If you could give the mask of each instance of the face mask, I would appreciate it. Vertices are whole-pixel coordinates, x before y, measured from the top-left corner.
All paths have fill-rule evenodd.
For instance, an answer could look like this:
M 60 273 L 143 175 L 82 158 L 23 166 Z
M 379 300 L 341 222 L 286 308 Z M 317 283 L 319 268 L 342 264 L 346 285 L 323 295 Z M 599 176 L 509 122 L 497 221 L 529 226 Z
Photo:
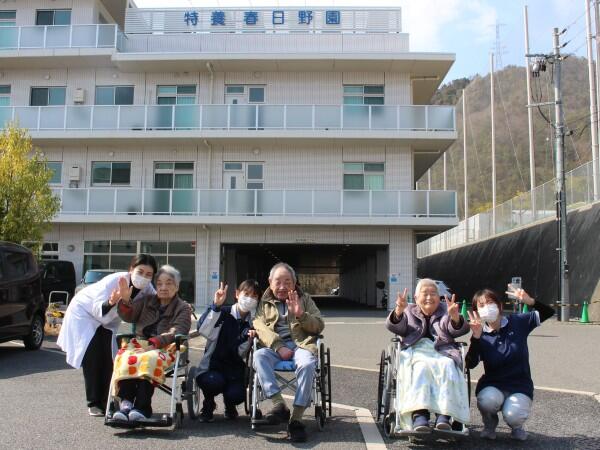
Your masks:
M 243 295 L 238 298 L 238 304 L 241 311 L 246 312 L 252 312 L 256 309 L 258 301 L 258 300 L 251 297 L 245 296 Z
M 134 274 L 131 274 L 131 281 L 134 287 L 138 289 L 142 290 L 146 287 L 147 287 L 151 280 L 143 276 L 136 273 L 132 273 Z
M 497 320 L 499 314 L 499 310 L 497 304 L 489 304 L 478 308 L 477 311 L 481 319 L 482 320 L 489 323 Z

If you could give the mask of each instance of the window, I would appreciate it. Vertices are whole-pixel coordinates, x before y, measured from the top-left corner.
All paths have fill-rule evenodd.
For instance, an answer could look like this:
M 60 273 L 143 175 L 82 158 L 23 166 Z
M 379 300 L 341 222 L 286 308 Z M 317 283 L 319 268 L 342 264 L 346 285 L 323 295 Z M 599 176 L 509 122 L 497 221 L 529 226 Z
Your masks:
M 264 103 L 264 87 L 249 87 L 249 103 Z
M 71 10 L 67 9 L 57 9 L 55 10 L 38 10 L 36 16 L 36 25 L 71 25 Z
M 364 104 L 369 105 L 384 105 L 384 85 L 346 85 L 343 87 L 344 91 L 344 105 L 360 105 Z
M 264 171 L 263 169 L 264 163 L 260 162 L 224 162 L 223 168 L 224 170 L 224 183 L 223 185 L 225 189 L 264 189 Z
M 13 276 L 18 277 L 26 276 L 30 271 L 32 264 L 31 258 L 29 254 L 25 252 L 9 250 L 5 252 L 5 260 L 8 274 Z
M 239 102 L 238 99 L 244 99 L 248 103 L 265 103 L 265 86 L 255 86 L 233 85 L 226 85 L 226 103 L 234 103 L 232 104 L 245 103 L 243 102 Z M 234 101 L 227 101 L 229 97 Z
M 193 189 L 194 163 L 192 162 L 155 162 L 154 167 L 154 187 L 158 189 Z
M 247 189 L 263 189 L 264 185 L 263 174 L 263 163 L 257 164 L 247 163 Z
M 349 190 L 380 190 L 384 189 L 384 163 L 344 163 L 344 189 Z
M 62 162 L 47 162 L 47 166 L 53 173 L 53 175 L 49 182 L 49 184 L 61 184 L 62 180 Z
M 134 98 L 134 86 L 97 86 L 95 94 L 95 105 L 132 105 Z
M 42 106 L 65 105 L 66 93 L 66 87 L 32 87 L 31 90 L 30 106 Z
M 196 104 L 196 85 L 163 85 L 157 87 L 157 104 L 162 105 L 189 104 Z
M 59 260 L 59 255 L 58 242 L 45 242 L 42 244 L 41 255 L 41 259 L 48 260 Z
M 10 106 L 10 102 L 11 86 L 9 85 L 0 85 L 0 106 Z
M 126 185 L 130 184 L 131 162 L 92 162 L 92 185 Z
M 16 26 L 16 13 L 15 9 L 10 11 L 0 11 L 0 27 Z

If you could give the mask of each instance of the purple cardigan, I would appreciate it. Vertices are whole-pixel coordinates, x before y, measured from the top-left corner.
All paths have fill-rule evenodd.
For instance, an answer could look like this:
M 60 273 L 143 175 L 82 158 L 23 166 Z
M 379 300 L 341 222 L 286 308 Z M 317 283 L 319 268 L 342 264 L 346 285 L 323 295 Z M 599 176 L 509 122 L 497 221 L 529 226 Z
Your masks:
M 469 332 L 469 327 L 468 322 L 461 316 L 458 330 L 455 329 L 447 313 L 447 308 L 445 303 L 440 303 L 437 309 L 431 317 L 430 321 L 431 333 L 434 338 L 434 348 L 440 353 L 452 359 L 460 367 L 462 367 L 462 359 L 459 348 L 455 342 L 455 338 L 465 335 Z M 403 350 L 417 343 L 425 334 L 424 324 L 426 318 L 417 304 L 409 304 L 402 315 L 398 319 L 392 310 L 386 321 L 386 328 L 393 333 L 400 336 Z

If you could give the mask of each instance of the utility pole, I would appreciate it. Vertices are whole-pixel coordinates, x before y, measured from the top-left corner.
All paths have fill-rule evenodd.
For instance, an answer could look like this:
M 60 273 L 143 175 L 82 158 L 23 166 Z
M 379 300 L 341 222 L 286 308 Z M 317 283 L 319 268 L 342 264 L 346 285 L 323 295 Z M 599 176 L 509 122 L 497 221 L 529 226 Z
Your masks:
M 596 96 L 596 104 L 600 105 L 600 45 L 600 1 L 596 0 L 594 2 L 595 24 L 595 29 L 596 33 L 595 37 L 596 41 L 596 83 L 597 89 Z M 596 128 L 600 131 L 600 123 L 596 123 Z M 597 158 L 600 165 L 600 149 Z
M 428 169 L 427 172 L 427 182 L 428 190 L 431 191 L 431 169 Z
M 565 185 L 564 148 L 564 120 L 561 85 L 561 74 L 560 33 L 558 28 L 554 28 L 553 32 L 554 54 L 554 84 L 555 106 L 555 144 L 556 178 L 557 209 L 559 248 L 559 272 L 560 276 L 559 280 L 560 292 L 561 316 L 561 321 L 568 321 L 570 316 L 569 285 L 569 270 L 567 256 L 567 219 Z
M 598 148 L 598 116 L 596 90 L 597 90 L 596 81 L 594 70 L 594 62 L 591 23 L 590 0 L 585 0 L 586 28 L 586 32 L 588 67 L 590 106 L 591 136 L 593 176 L 593 201 L 598 200 Z
M 535 147 L 534 140 L 533 117 L 533 112 L 532 108 L 527 108 L 528 114 L 528 126 L 529 148 L 530 181 L 531 205 L 533 220 L 535 220 L 537 215 L 535 189 L 536 185 L 535 174 Z M 529 62 L 529 57 L 526 56 L 526 72 L 527 104 L 531 104 L 531 72 Z M 524 7 L 524 24 L 525 46 L 526 54 L 529 54 L 529 43 L 528 20 L 528 13 L 527 4 Z
M 447 189 L 447 151 L 445 151 L 443 155 L 443 190 L 446 191 Z
M 467 164 L 467 138 L 466 115 L 466 91 L 467 90 L 463 89 L 462 98 L 463 122 L 463 154 L 464 176 L 464 218 L 466 222 L 468 215 L 468 187 Z
M 490 100 L 491 108 L 490 112 L 491 120 L 491 152 L 492 174 L 492 234 L 496 234 L 496 166 L 495 143 L 495 136 L 494 103 L 494 53 L 490 53 Z

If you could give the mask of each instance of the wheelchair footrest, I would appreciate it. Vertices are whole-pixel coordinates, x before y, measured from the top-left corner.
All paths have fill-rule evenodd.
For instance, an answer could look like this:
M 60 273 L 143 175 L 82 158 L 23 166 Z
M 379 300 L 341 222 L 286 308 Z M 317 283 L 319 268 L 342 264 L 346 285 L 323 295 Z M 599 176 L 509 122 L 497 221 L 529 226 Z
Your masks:
M 111 418 L 105 418 L 105 425 L 110 426 L 116 428 L 123 428 L 128 429 L 148 427 L 171 427 L 173 424 L 173 419 L 166 414 L 164 414 L 160 417 L 154 417 L 140 421 L 124 421 Z

